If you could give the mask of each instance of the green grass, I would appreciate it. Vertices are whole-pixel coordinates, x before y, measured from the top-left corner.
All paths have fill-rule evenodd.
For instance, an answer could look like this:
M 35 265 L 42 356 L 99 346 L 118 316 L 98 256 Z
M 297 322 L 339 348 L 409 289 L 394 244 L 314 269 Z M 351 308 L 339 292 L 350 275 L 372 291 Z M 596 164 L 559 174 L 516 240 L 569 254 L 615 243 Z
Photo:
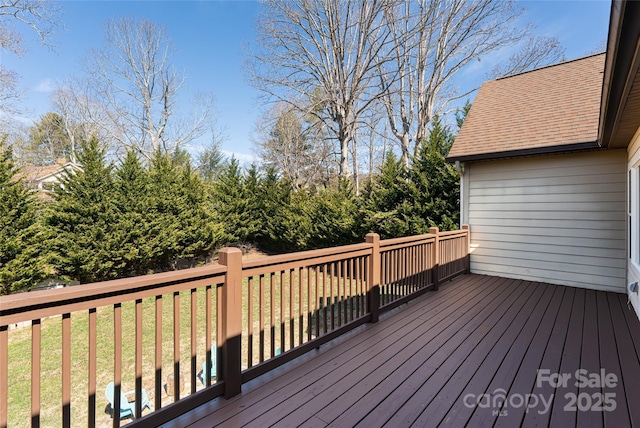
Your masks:
M 317 306 L 317 300 L 325 294 L 321 291 L 317 296 L 313 286 L 308 296 L 306 289 L 307 273 L 296 272 L 291 276 L 287 271 L 281 283 L 279 273 L 273 283 L 275 338 L 274 347 L 285 351 L 290 349 L 291 319 L 294 319 L 294 346 L 299 346 L 299 330 L 303 328 L 303 342 L 307 340 L 308 312 Z M 60 316 L 42 320 L 41 371 L 41 426 L 58 426 L 62 425 L 61 386 L 61 350 L 62 324 Z M 31 328 L 27 327 L 9 331 L 9 427 L 30 427 L 31 385 Z M 71 355 L 72 359 L 71 386 L 72 426 L 87 426 L 88 402 L 88 358 L 89 336 L 88 313 L 84 311 L 71 314 Z M 104 392 L 106 385 L 113 380 L 114 362 L 114 307 L 102 307 L 97 310 L 96 426 L 111 426 L 113 420 L 104 412 L 107 401 Z M 142 386 L 147 391 L 150 401 L 154 404 L 155 332 L 155 298 L 143 299 L 143 362 Z M 122 303 L 122 387 L 124 391 L 133 390 L 135 385 L 135 302 Z M 265 359 L 270 358 L 271 286 L 268 275 L 265 279 L 264 317 L 266 326 L 259 326 L 259 278 L 254 279 L 252 294 L 253 365 L 259 363 L 259 336 L 262 328 L 265 333 Z M 190 333 L 191 306 L 189 290 L 180 294 L 180 368 L 187 384 L 181 395 L 186 396 L 190 391 Z M 163 295 L 162 377 L 164 381 L 173 370 L 173 295 Z M 197 290 L 197 372 L 205 358 L 205 288 Z M 248 282 L 245 278 L 243 285 L 243 368 L 248 367 Z M 212 289 L 212 341 L 216 340 L 216 306 L 215 289 Z M 294 292 L 294 309 L 291 313 L 289 300 L 292 279 Z M 334 277 L 330 282 L 334 290 L 334 295 L 338 294 L 338 280 Z M 283 313 L 279 305 L 281 292 L 287 301 Z M 280 324 L 285 323 L 285 342 L 281 343 Z M 174 399 L 163 393 L 163 407 Z M 311 273 L 311 283 L 315 282 L 315 274 Z M 203 387 L 196 379 L 198 389 Z M 302 311 L 300 307 L 299 298 L 302 298 Z M 307 305 L 311 297 L 312 306 Z M 301 280 L 304 286 L 298 286 Z
M 41 426 L 60 426 L 62 422 L 61 397 L 62 322 L 60 316 L 43 320 L 42 324 L 41 365 Z M 24 328 L 9 331 L 9 427 L 30 426 L 31 380 L 31 328 Z M 71 354 L 72 358 L 71 385 L 72 426 L 87 426 L 88 386 L 88 354 L 89 332 L 87 312 L 78 312 L 71 315 Z M 96 422 L 98 426 L 111 423 L 110 417 L 103 412 L 107 402 L 104 392 L 107 383 L 113 380 L 114 364 L 113 328 L 114 322 L 114 311 L 111 306 L 97 309 L 97 349 Z M 155 298 L 143 300 L 143 387 L 148 391 L 150 402 L 154 403 L 155 335 Z M 135 384 L 135 302 L 127 302 L 122 305 L 123 346 L 122 351 L 122 390 L 134 390 Z M 190 371 L 190 302 L 189 291 L 180 294 L 180 350 L 181 371 L 187 378 Z M 164 295 L 163 300 L 163 364 L 163 379 L 173 371 L 173 306 L 172 295 Z M 198 365 L 205 359 L 205 294 L 202 288 L 197 293 L 197 343 Z M 165 397 L 162 403 L 170 403 L 173 399 Z M 212 311 L 215 325 L 215 305 Z M 215 326 L 212 334 L 215 339 Z

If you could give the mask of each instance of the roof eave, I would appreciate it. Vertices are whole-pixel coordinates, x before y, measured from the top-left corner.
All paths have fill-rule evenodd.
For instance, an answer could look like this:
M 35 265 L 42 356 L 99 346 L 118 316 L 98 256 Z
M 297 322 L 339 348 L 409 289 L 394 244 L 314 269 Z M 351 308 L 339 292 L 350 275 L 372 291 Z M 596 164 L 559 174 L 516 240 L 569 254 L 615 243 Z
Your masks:
M 553 146 L 539 147 L 499 152 L 482 153 L 447 157 L 446 160 L 452 163 L 457 162 L 466 162 L 492 160 L 540 155 L 566 153 L 571 152 L 588 151 L 601 148 L 597 141 L 591 141 L 578 143 Z
M 605 64 L 599 123 L 598 141 L 601 146 L 607 148 L 620 148 L 629 142 L 630 138 L 616 139 L 616 133 L 625 112 L 625 108 L 640 66 L 640 17 L 640 2 L 631 1 L 613 0 L 611 8 L 609 31 Z M 634 92 L 639 92 L 640 88 L 634 88 Z

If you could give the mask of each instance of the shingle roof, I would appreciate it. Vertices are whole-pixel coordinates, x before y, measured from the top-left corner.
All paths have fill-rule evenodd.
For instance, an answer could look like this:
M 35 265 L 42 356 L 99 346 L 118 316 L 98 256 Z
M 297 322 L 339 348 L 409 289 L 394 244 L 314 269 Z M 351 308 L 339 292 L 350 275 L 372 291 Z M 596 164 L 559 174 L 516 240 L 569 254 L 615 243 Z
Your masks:
M 605 54 L 601 53 L 507 77 L 485 82 L 480 89 L 461 129 L 448 155 L 448 160 L 471 160 L 475 158 L 490 158 L 534 151 L 538 153 L 558 151 L 564 147 L 587 143 L 597 145 L 600 102 L 602 89 Z

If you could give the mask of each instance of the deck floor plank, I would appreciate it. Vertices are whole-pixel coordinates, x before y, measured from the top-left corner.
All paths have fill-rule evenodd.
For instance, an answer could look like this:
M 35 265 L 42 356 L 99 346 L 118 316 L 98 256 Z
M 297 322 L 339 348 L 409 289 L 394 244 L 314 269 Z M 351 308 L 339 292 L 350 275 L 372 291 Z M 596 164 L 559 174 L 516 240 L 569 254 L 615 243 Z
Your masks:
M 474 307 L 489 303 L 491 299 L 496 299 L 502 290 L 496 288 L 475 299 L 468 299 L 454 303 L 447 310 L 440 313 L 432 319 L 416 319 L 420 324 L 429 323 L 432 327 L 426 331 L 412 324 L 392 337 L 385 338 L 383 342 L 372 343 L 368 349 L 359 348 L 362 358 L 350 360 L 345 364 L 325 375 L 324 378 L 280 405 L 274 407 L 255 421 L 255 426 L 262 427 L 278 422 L 285 426 L 295 426 L 297 422 L 317 413 L 321 420 L 327 421 L 327 417 L 322 412 L 345 391 L 353 390 L 362 391 L 362 387 L 367 388 L 371 378 L 368 374 L 380 366 L 386 364 L 387 368 L 382 371 L 386 374 L 390 373 L 388 367 L 400 365 L 399 358 L 411 358 L 420 350 L 423 343 L 429 343 L 425 352 L 435 352 L 448 342 L 455 330 L 454 323 L 465 322 L 475 314 Z M 283 418 L 290 406 L 290 401 L 301 404 L 292 407 L 296 409 Z M 400 345 L 406 351 L 398 355 L 397 350 Z
M 429 355 L 416 355 L 417 361 L 413 367 L 408 368 L 414 372 L 406 372 L 402 382 L 392 384 L 393 388 L 389 388 L 377 401 L 382 398 L 373 411 L 369 411 L 365 418 L 360 421 L 359 426 L 381 426 L 410 400 L 420 386 L 430 378 L 438 369 L 441 365 L 462 342 L 466 338 L 468 338 L 473 330 L 469 325 L 476 325 L 497 316 L 495 311 L 499 308 L 500 294 L 491 300 L 490 305 L 486 305 L 475 317 L 461 323 L 452 323 L 451 330 L 457 332 L 446 346 Z M 348 425 L 352 414 L 365 413 L 366 407 L 359 409 L 355 409 L 345 414 L 346 418 L 336 420 L 335 426 L 341 426 L 344 422 Z M 507 289 L 508 294 L 501 296 L 511 302 L 515 301 L 514 290 Z M 508 287 L 512 282 L 507 282 L 504 286 Z
M 398 369 L 390 370 L 383 366 L 376 368 L 366 380 L 370 382 L 370 387 L 363 390 L 352 388 L 340 397 L 341 399 L 333 405 L 322 410 L 319 415 L 325 420 L 330 421 L 337 426 L 353 426 L 370 413 L 369 406 L 373 403 L 377 403 L 375 407 L 380 408 L 380 402 L 387 398 L 389 394 L 402 384 L 411 373 L 425 361 L 424 354 L 427 350 L 423 347 L 417 353 L 413 353 L 409 359 L 404 359 L 401 363 L 397 358 L 389 362 Z M 508 286 L 506 281 L 503 286 Z
M 582 334 L 584 319 L 585 290 L 581 289 L 577 289 L 575 293 L 563 351 L 561 359 L 560 367 L 557 373 L 573 375 L 580 366 L 582 345 Z M 578 394 L 578 389 L 574 381 L 569 381 L 565 387 L 559 385 L 555 390 L 555 395 L 550 421 L 550 426 L 567 427 L 576 426 L 576 412 L 565 411 L 565 407 L 568 403 L 565 394 Z
M 550 335 L 542 360 L 539 367 L 536 371 L 536 382 L 531 393 L 537 396 L 541 400 L 551 400 L 555 397 L 556 391 L 549 382 L 542 382 L 538 385 L 537 378 L 539 369 L 543 369 L 550 373 L 559 373 L 562 355 L 566 338 L 573 303 L 576 289 L 571 287 L 560 287 L 564 289 L 564 293 L 553 328 Z M 522 425 L 524 427 L 542 427 L 548 425 L 551 412 L 547 411 L 531 411 L 526 413 Z
M 513 339 L 510 345 L 504 345 L 504 348 L 508 350 L 493 378 L 488 388 L 485 392 L 492 397 L 499 393 L 504 391 L 505 399 L 509 396 L 508 393 L 513 383 L 526 353 L 547 309 L 552 297 L 554 293 L 554 287 L 549 285 L 536 283 L 535 288 L 545 290 L 543 298 L 536 302 L 532 302 L 531 308 L 531 312 L 526 312 L 526 318 L 520 331 Z M 492 406 L 489 408 L 476 407 L 469 422 L 470 426 L 492 426 L 499 417 L 496 413 L 501 411 L 500 402 L 496 401 L 497 406 Z
M 490 376 L 486 376 L 494 370 L 488 368 L 487 364 L 497 364 L 499 358 L 494 351 L 501 350 L 503 342 L 511 340 L 510 336 L 517 333 L 517 322 L 511 322 L 507 319 L 503 319 L 500 323 L 495 326 L 483 340 L 469 355 L 456 372 L 446 383 L 442 390 L 438 392 L 436 399 L 431 401 L 414 424 L 441 424 L 450 425 L 457 414 L 454 410 L 459 406 L 468 409 L 467 418 L 471 413 L 471 409 L 464 405 L 465 398 L 470 399 L 464 392 L 475 377 L 485 375 L 486 378 L 482 390 L 486 390 L 486 385 L 490 381 Z M 462 416 L 460 423 L 467 420 Z M 473 389 L 478 391 L 481 389 Z
M 364 325 L 243 385 L 243 393 L 230 399 L 217 398 L 173 420 L 165 427 L 257 426 L 290 427 L 395 426 L 549 426 L 556 427 L 597 426 L 613 427 L 640 426 L 640 407 L 632 403 L 640 389 L 640 321 L 628 307 L 624 295 L 495 277 L 468 274 L 442 284 L 438 291 L 428 293 L 381 316 L 378 323 Z M 470 408 L 464 404 L 464 395 L 489 393 L 502 388 L 507 396 L 533 394 L 554 397 L 551 412 L 542 413 L 521 408 L 505 407 L 506 416 L 500 416 L 489 409 Z M 615 393 L 616 410 L 609 412 L 585 411 L 565 411 L 567 393 Z M 620 381 L 613 387 L 577 388 L 575 374 L 579 368 L 598 375 L 601 369 L 616 376 Z M 536 383 L 540 368 L 550 373 L 571 374 L 567 387 Z
M 251 411 L 236 411 L 235 407 L 224 409 L 213 414 L 218 420 L 227 424 L 237 424 L 246 425 L 252 423 L 261 426 L 268 426 L 270 421 L 269 416 L 273 415 L 277 418 L 282 418 L 282 408 L 289 408 L 293 396 L 300 392 L 305 393 L 311 387 L 316 391 L 321 389 L 322 384 L 331 385 L 331 381 L 329 377 L 338 374 L 334 369 L 327 377 L 327 367 L 332 367 L 335 360 L 340 359 L 350 362 L 358 361 L 361 355 L 369 353 L 361 344 L 372 338 L 383 337 L 381 341 L 376 341 L 372 346 L 393 351 L 396 336 L 407 339 L 407 335 L 421 334 L 423 330 L 419 328 L 425 321 L 420 319 L 420 315 L 428 317 L 427 321 L 436 324 L 440 322 L 445 322 L 458 315 L 464 313 L 465 305 L 470 306 L 477 304 L 474 299 L 482 294 L 484 289 L 481 284 L 476 292 L 471 293 L 467 292 L 448 298 L 445 292 L 442 299 L 434 300 L 434 305 L 428 305 L 426 313 L 422 307 L 414 307 L 415 311 L 410 309 L 406 313 L 399 311 L 396 315 L 398 323 L 380 323 L 368 326 L 368 331 L 360 335 L 357 340 L 352 341 L 341 348 L 340 353 L 329 350 L 291 374 L 286 374 L 269 383 L 269 387 L 277 392 L 270 391 L 253 404 Z M 430 334 L 436 334 L 433 329 Z M 298 395 L 297 400 L 303 399 Z M 455 288 L 450 292 L 456 292 Z M 487 282 L 487 286 L 492 286 Z M 304 372 L 304 376 L 299 375 Z
M 360 345 L 373 337 L 386 336 L 410 324 L 413 328 L 419 324 L 418 317 L 426 313 L 437 314 L 444 319 L 450 314 L 442 311 L 464 298 L 473 298 L 474 294 L 464 288 L 470 281 L 464 280 L 454 284 L 444 292 L 433 296 L 428 305 L 408 305 L 405 311 L 396 310 L 396 323 L 381 323 L 369 325 L 365 332 L 350 332 L 321 347 L 323 352 L 310 352 L 296 360 L 297 371 L 288 370 L 290 363 L 255 379 L 243 386 L 243 394 L 227 400 L 214 400 L 178 418 L 167 426 L 211 426 L 209 421 L 214 415 L 216 420 L 222 422 L 239 413 L 252 413 L 260 410 L 258 406 L 264 400 L 277 399 L 284 400 L 288 397 L 275 392 L 280 389 L 286 389 L 288 385 L 297 384 L 303 380 L 312 382 L 314 378 L 313 370 L 319 370 L 318 377 L 322 377 L 327 364 L 341 357 L 347 359 L 353 358 L 355 354 L 349 353 L 359 349 Z M 485 287 L 490 285 L 490 281 L 480 281 L 477 292 L 479 295 Z M 455 313 L 455 306 L 450 312 Z M 273 403 L 266 403 L 267 408 Z
M 582 375 L 578 376 L 578 373 L 574 370 L 586 370 L 585 374 L 594 374 L 599 372 L 600 368 L 599 336 L 598 325 L 598 312 L 596 298 L 596 291 L 592 290 L 585 290 L 585 314 L 582 332 L 583 335 L 581 355 L 582 354 L 580 366 L 569 372 L 574 375 L 570 382 L 581 382 Z M 603 426 L 603 412 L 577 412 L 577 425 L 581 427 L 590 428 L 599 428 Z M 579 387 L 578 392 L 578 399 L 575 404 L 579 407 L 583 405 L 590 408 L 592 404 L 591 400 L 602 393 L 602 389 L 597 386 L 584 385 Z
M 635 398 L 640 390 L 640 359 L 635 352 L 632 335 L 629 329 L 637 328 L 636 320 L 630 319 L 631 323 L 628 326 L 625 314 L 631 312 L 624 301 L 618 298 L 618 295 L 608 294 L 607 296 L 609 304 L 613 329 L 616 345 L 616 349 L 619 359 L 621 374 L 619 380 L 623 386 L 625 392 L 621 395 L 616 394 L 616 403 L 626 402 L 627 408 L 629 411 L 629 416 L 632 426 L 636 427 L 640 426 L 640 406 L 637 405 L 637 399 Z
M 532 283 L 528 283 L 524 292 L 521 287 L 515 287 L 518 300 L 508 305 L 500 301 L 500 308 L 494 313 L 497 317 L 491 320 L 485 325 L 477 329 L 467 342 L 470 347 L 461 347 L 461 358 L 468 358 L 490 331 L 505 327 L 506 331 L 503 336 L 511 343 L 526 324 L 529 312 L 523 309 L 530 306 L 536 306 L 545 293 L 544 287 L 537 287 Z M 423 426 L 431 421 L 430 414 L 420 418 L 420 402 L 423 401 L 427 405 L 439 394 L 438 386 L 451 382 L 452 373 L 447 369 L 455 369 L 459 367 L 459 362 L 452 358 L 442 366 L 443 370 L 421 386 L 409 402 L 389 420 L 389 426 Z
M 530 393 L 535 382 L 535 378 L 549 340 L 552 329 L 557 317 L 559 306 L 561 305 L 564 288 L 549 286 L 547 292 L 552 292 L 548 300 L 541 300 L 538 311 L 542 311 L 539 324 L 535 331 L 526 348 L 521 350 L 524 354 L 510 389 L 504 391 L 507 397 L 516 396 L 523 397 Z M 517 406 L 504 406 L 500 409 L 493 409 L 502 412 L 500 417 L 496 421 L 496 426 L 510 427 L 519 425 L 527 408 L 525 405 Z M 523 340 L 527 340 L 525 328 L 515 340 L 520 342 L 520 346 L 524 345 Z M 504 388 L 505 383 L 496 383 L 499 377 L 495 376 L 493 381 L 497 388 Z M 535 318 L 531 318 L 527 323 L 528 327 Z M 500 369 L 505 370 L 504 362 Z M 492 391 L 490 386 L 488 392 Z
M 616 407 L 603 413 L 603 425 L 614 426 L 629 426 L 630 422 L 628 406 L 626 400 L 616 400 L 615 397 L 623 397 L 625 393 L 623 383 L 617 344 L 612 322 L 607 294 L 603 292 L 598 292 L 596 296 L 597 300 L 598 320 L 599 350 L 600 358 L 600 368 L 604 371 L 598 380 L 602 383 L 601 391 L 602 395 L 599 398 L 604 409 L 614 406 Z M 615 375 L 615 380 L 608 381 Z M 610 405 L 606 402 L 611 399 Z

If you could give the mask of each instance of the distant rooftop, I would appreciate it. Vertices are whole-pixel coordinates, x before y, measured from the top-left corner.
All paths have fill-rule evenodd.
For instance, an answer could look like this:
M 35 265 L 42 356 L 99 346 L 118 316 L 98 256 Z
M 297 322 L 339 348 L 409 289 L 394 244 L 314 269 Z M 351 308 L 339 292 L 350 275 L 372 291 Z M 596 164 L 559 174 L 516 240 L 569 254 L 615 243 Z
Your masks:
M 451 161 L 464 161 L 496 158 L 559 151 L 578 148 L 597 147 L 599 115 L 602 89 L 605 54 L 601 53 L 486 82 L 482 85 L 448 156 Z

